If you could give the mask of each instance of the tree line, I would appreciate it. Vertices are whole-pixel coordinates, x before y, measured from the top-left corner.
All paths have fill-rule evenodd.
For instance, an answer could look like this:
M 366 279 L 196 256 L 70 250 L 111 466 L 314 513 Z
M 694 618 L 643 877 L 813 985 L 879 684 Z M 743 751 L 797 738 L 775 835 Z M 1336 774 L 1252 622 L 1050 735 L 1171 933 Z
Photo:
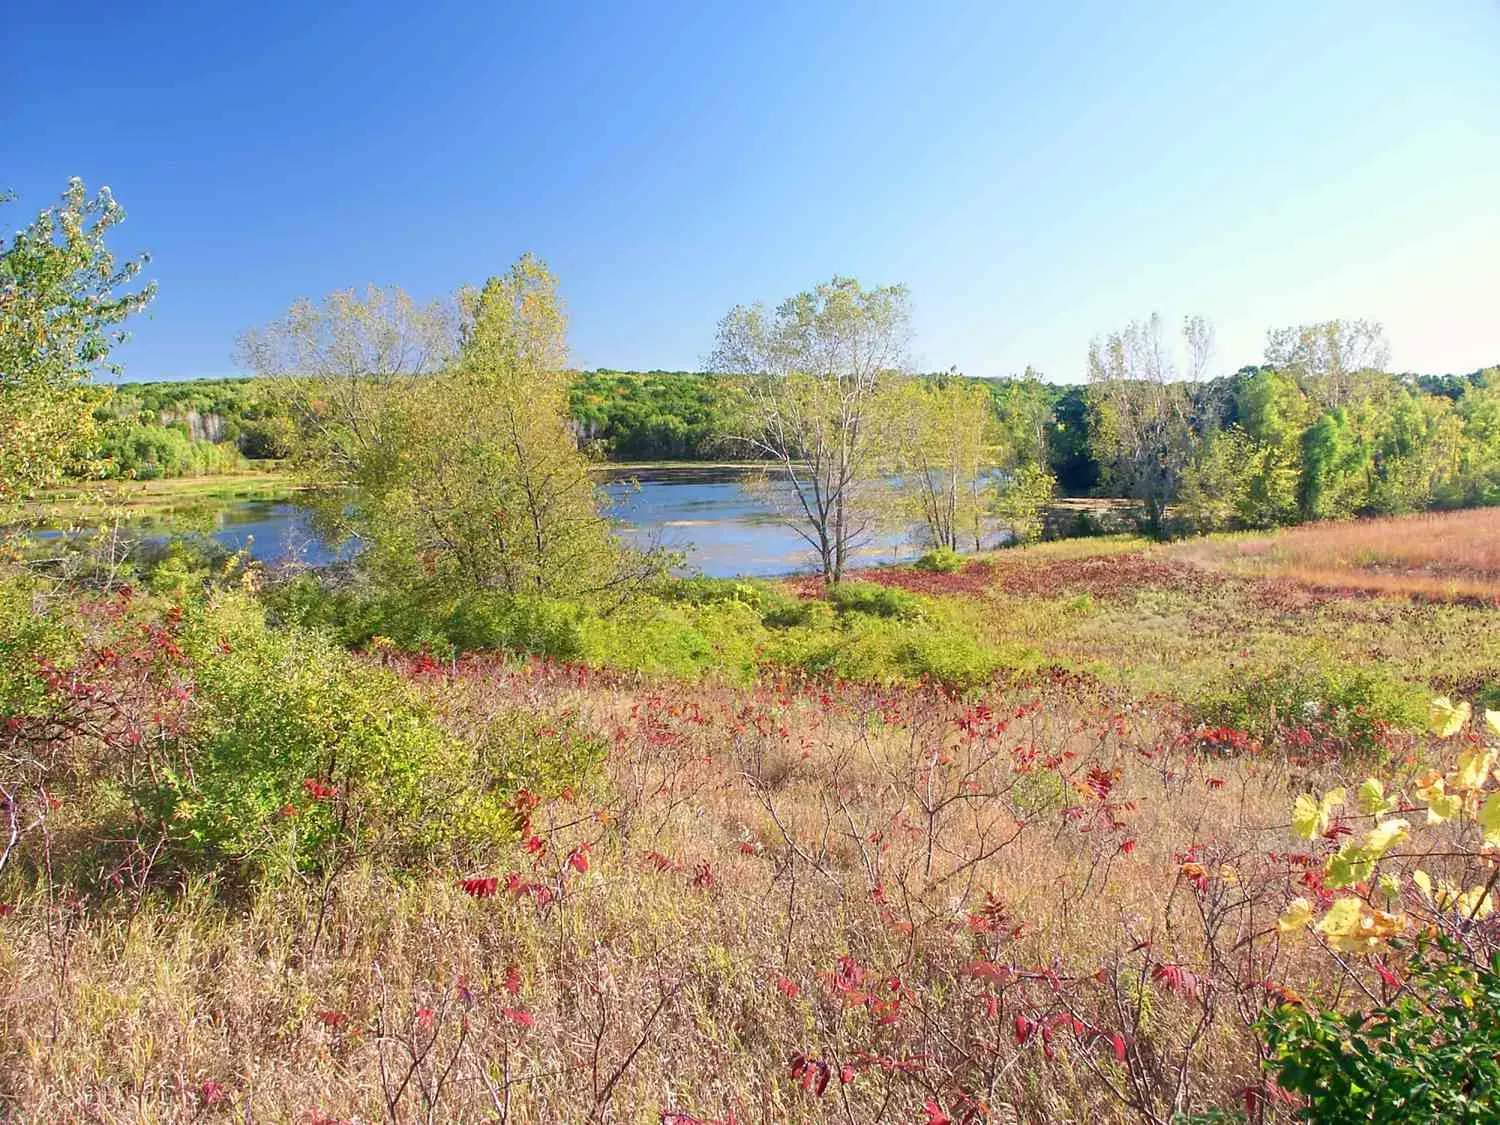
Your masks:
M 1149 534 L 1268 527 L 1305 520 L 1500 502 L 1500 372 L 1429 378 L 1388 374 L 1384 331 L 1365 321 L 1336 321 L 1269 332 L 1263 363 L 1212 379 L 1213 326 L 1194 316 L 1171 332 L 1157 315 L 1098 337 L 1088 348 L 1086 384 L 1058 388 L 1034 374 L 998 381 L 912 371 L 910 295 L 902 285 L 874 287 L 840 276 L 774 305 L 737 305 L 718 324 L 705 364 L 713 375 L 571 371 L 557 280 L 531 255 L 486 283 L 428 303 L 376 286 L 296 302 L 281 319 L 244 333 L 238 358 L 257 378 L 245 382 L 97 386 L 124 321 L 154 297 L 152 286 L 135 287 L 146 257 L 118 266 L 104 242 L 124 214 L 106 191 L 90 199 L 79 182 L 0 251 L 0 476 L 11 493 L 44 487 L 66 474 L 125 475 L 213 468 L 203 449 L 294 460 L 310 480 L 346 490 L 325 511 L 330 528 L 365 542 L 368 561 L 409 583 L 446 581 L 516 593 L 599 596 L 666 566 L 661 556 L 626 551 L 615 542 L 588 471 L 589 456 L 742 459 L 768 468 L 758 492 L 770 509 L 806 540 L 828 582 L 838 582 L 863 543 L 894 524 L 910 527 L 941 552 L 982 547 L 997 527 L 1022 542 L 1040 533 L 1039 513 L 1058 489 L 1133 499 Z M 143 439 L 156 429 L 176 435 L 164 445 Z

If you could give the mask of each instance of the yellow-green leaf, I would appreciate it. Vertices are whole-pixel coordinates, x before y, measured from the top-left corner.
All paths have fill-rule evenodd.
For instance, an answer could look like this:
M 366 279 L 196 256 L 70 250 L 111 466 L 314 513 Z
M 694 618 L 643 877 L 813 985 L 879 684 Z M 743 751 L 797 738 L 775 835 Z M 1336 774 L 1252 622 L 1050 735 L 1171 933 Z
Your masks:
M 1485 785 L 1488 774 L 1495 761 L 1496 751 L 1477 748 L 1468 748 L 1458 754 L 1458 765 L 1452 779 L 1454 787 L 1462 791 L 1471 791 L 1479 789 Z
M 1404 819 L 1394 818 L 1379 822 L 1373 830 L 1367 834 L 1364 844 L 1364 849 L 1377 859 L 1385 854 L 1392 847 L 1406 839 L 1409 834 L 1409 822 Z
M 1489 845 L 1500 846 L 1500 793 L 1492 793 L 1485 801 L 1481 807 L 1476 819 L 1484 834 L 1484 842 Z
M 1383 783 L 1379 779 L 1371 777 L 1361 784 L 1357 791 L 1357 798 L 1361 812 L 1366 815 L 1377 816 L 1395 807 L 1397 802 L 1384 796 Z
M 1455 705 L 1448 697 L 1444 696 L 1432 700 L 1429 709 L 1429 724 L 1431 731 L 1441 737 L 1451 737 L 1459 732 L 1469 720 L 1471 713 L 1471 705 L 1466 701 Z
M 1374 859 L 1363 847 L 1352 842 L 1347 842 L 1325 863 L 1324 884 L 1335 889 L 1353 885 L 1368 880 L 1373 873 Z
M 1311 839 L 1324 833 L 1328 827 L 1334 811 L 1345 801 L 1346 790 L 1341 787 L 1329 791 L 1320 802 L 1305 794 L 1297 797 L 1293 805 L 1292 824 L 1295 831 L 1305 839 Z
M 1490 710 L 1486 709 L 1484 716 L 1485 724 L 1493 736 L 1500 737 L 1500 710 Z
M 1291 933 L 1302 929 L 1311 921 L 1313 914 L 1312 906 L 1306 898 L 1298 897 L 1291 902 L 1286 910 L 1277 921 L 1277 930 L 1282 933 Z
M 1429 902 L 1433 902 L 1433 885 L 1430 877 L 1424 870 L 1417 869 L 1412 872 L 1412 881 Z
M 1354 933 L 1358 928 L 1363 904 L 1358 898 L 1344 897 L 1336 900 L 1327 913 L 1313 929 L 1330 938 L 1338 938 Z

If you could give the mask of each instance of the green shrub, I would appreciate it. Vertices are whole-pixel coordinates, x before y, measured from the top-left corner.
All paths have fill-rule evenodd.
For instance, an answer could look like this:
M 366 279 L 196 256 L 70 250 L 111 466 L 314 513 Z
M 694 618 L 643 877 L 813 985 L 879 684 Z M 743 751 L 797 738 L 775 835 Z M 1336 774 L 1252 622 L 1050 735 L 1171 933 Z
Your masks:
M 964 564 L 963 558 L 953 549 L 946 547 L 940 547 L 927 552 L 915 561 L 914 568 L 919 570 L 940 573 L 954 573 L 961 569 Z
M 670 579 L 661 585 L 658 595 L 667 601 L 682 602 L 694 605 L 711 605 L 729 601 L 739 602 L 759 609 L 775 597 L 766 585 L 741 579 L 696 576 L 688 578 Z
M 1402 995 L 1392 1003 L 1347 1014 L 1285 1005 L 1261 1020 L 1277 1084 L 1307 1101 L 1297 1117 L 1305 1121 L 1432 1122 L 1489 1122 L 1500 1119 L 1500 954 L 1482 969 L 1465 961 L 1460 950 L 1444 939 L 1442 945 L 1419 950 L 1409 966 Z
M 296 626 L 270 630 L 258 605 L 236 594 L 188 612 L 181 644 L 191 663 L 198 707 L 195 722 L 183 738 L 182 765 L 138 795 L 149 815 L 171 822 L 180 857 L 188 867 L 233 868 L 255 878 L 285 870 L 328 871 L 354 858 L 374 857 L 399 866 L 423 866 L 442 858 L 472 857 L 507 839 L 512 829 L 511 800 L 518 778 L 535 773 L 536 740 L 510 723 L 494 725 L 494 736 L 464 742 L 442 729 L 430 705 L 394 673 L 353 658 L 325 635 Z M 581 768 L 590 755 L 563 754 L 560 759 Z
M 69 663 L 78 643 L 76 631 L 54 611 L 40 582 L 24 571 L 16 570 L 10 572 L 0 571 L 0 723 L 14 716 L 42 714 L 48 705 L 49 691 L 39 669 L 39 661 L 47 660 L 60 664 Z
M 581 623 L 585 615 L 577 605 L 546 598 L 510 598 L 503 595 L 487 594 L 463 597 L 453 603 L 439 626 L 441 635 L 456 652 L 506 649 L 568 661 L 579 660 L 584 653 Z
M 827 599 L 838 614 L 860 614 L 889 619 L 912 620 L 921 615 L 921 603 L 918 597 L 900 589 L 862 581 L 845 581 L 832 586 L 827 590 Z
M 1211 725 L 1232 727 L 1266 740 L 1306 733 L 1326 746 L 1358 752 L 1379 751 L 1386 728 L 1417 730 L 1426 725 L 1427 693 L 1375 669 L 1350 668 L 1316 657 L 1299 662 L 1283 663 L 1261 672 L 1237 671 L 1201 699 L 1196 709 L 1198 719 Z
M 644 600 L 608 616 L 590 615 L 583 621 L 582 658 L 592 665 L 628 669 L 652 675 L 695 677 L 713 672 L 742 683 L 753 678 L 757 662 L 757 644 L 764 634 L 758 610 L 735 598 L 706 605 L 693 605 Z

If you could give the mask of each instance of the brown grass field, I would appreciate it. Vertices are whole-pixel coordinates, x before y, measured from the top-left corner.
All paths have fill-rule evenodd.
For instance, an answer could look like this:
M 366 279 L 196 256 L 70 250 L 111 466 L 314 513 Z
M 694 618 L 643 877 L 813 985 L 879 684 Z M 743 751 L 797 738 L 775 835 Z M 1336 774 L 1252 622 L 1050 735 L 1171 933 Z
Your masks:
M 1308 586 L 1354 589 L 1416 597 L 1500 599 L 1500 509 L 1493 508 L 1311 525 L 1262 536 L 1226 538 L 1200 548 L 1195 544 L 1182 554 L 1241 572 L 1289 579 Z
M 1303 996 L 1334 1006 L 1378 1001 L 1388 986 L 1377 958 L 1333 956 L 1308 938 L 1282 936 L 1275 921 L 1293 897 L 1317 893 L 1318 849 L 1288 830 L 1295 795 L 1360 783 L 1372 762 L 1203 726 L 1166 673 L 1112 680 L 1099 669 L 1155 662 L 1172 672 L 1301 630 L 1365 653 L 1419 629 L 1452 642 L 1442 674 L 1484 676 L 1500 626 L 1492 596 L 1500 562 L 1500 511 L 1323 527 L 1158 549 L 1131 543 L 1066 544 L 1000 554 L 933 595 L 960 598 L 993 627 L 1036 637 L 1063 666 L 961 696 L 929 686 L 834 683 L 768 673 L 752 686 L 666 680 L 486 657 L 449 666 L 383 657 L 426 695 L 456 735 L 527 714 L 581 725 L 609 747 L 601 772 L 582 789 L 516 802 L 517 838 L 498 865 L 399 875 L 359 862 L 326 882 L 293 880 L 240 896 L 205 880 L 110 892 L 11 883 L 0 920 L 0 1119 L 21 1121 L 864 1123 L 1169 1122 L 1179 1112 L 1238 1106 L 1256 1121 L 1289 1120 L 1290 1104 L 1265 1078 L 1255 1020 L 1274 1005 Z M 1452 752 L 1423 733 L 1382 734 L 1380 770 L 1394 785 Z M 1402 862 L 1470 882 L 1479 875 L 1437 841 Z M 1354 601 L 1265 595 L 1291 586 L 1374 591 Z M 1235 616 L 1197 635 L 1172 614 L 1206 613 Z M 1489 603 L 1447 606 L 1418 601 L 1439 591 Z M 1430 665 L 1417 661 L 1403 673 L 1429 682 Z

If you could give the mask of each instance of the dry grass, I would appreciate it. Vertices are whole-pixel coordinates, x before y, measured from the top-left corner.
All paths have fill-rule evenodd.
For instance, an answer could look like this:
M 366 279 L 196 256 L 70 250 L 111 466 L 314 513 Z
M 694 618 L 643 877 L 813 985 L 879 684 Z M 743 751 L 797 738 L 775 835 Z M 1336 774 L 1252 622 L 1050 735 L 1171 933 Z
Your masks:
M 1288 579 L 1311 586 L 1433 598 L 1500 600 L 1500 509 L 1488 509 L 1308 525 L 1266 536 L 1225 538 L 1183 548 L 1182 554 L 1245 573 Z
M 1278 941 L 1273 924 L 1301 870 L 1284 860 L 1288 803 L 1310 777 L 1281 759 L 1205 756 L 1172 708 L 1129 706 L 1063 680 L 965 705 L 931 693 L 761 687 L 751 691 L 585 685 L 561 672 L 485 670 L 424 681 L 457 724 L 516 705 L 579 714 L 615 747 L 594 790 L 541 805 L 530 816 L 541 853 L 516 848 L 512 867 L 529 891 L 507 893 L 507 870 L 438 872 L 413 880 L 360 869 L 338 883 L 321 926 L 319 890 L 292 883 L 236 905 L 204 883 L 147 897 L 133 918 L 124 900 L 25 893 L 0 923 L 0 1091 L 13 1120 L 686 1121 L 1165 1121 L 1175 1109 L 1231 1102 L 1262 1080 L 1246 1022 L 1272 1000 L 1265 981 L 1332 996 L 1328 963 Z M 458 880 L 495 875 L 500 889 L 488 898 L 464 894 Z

